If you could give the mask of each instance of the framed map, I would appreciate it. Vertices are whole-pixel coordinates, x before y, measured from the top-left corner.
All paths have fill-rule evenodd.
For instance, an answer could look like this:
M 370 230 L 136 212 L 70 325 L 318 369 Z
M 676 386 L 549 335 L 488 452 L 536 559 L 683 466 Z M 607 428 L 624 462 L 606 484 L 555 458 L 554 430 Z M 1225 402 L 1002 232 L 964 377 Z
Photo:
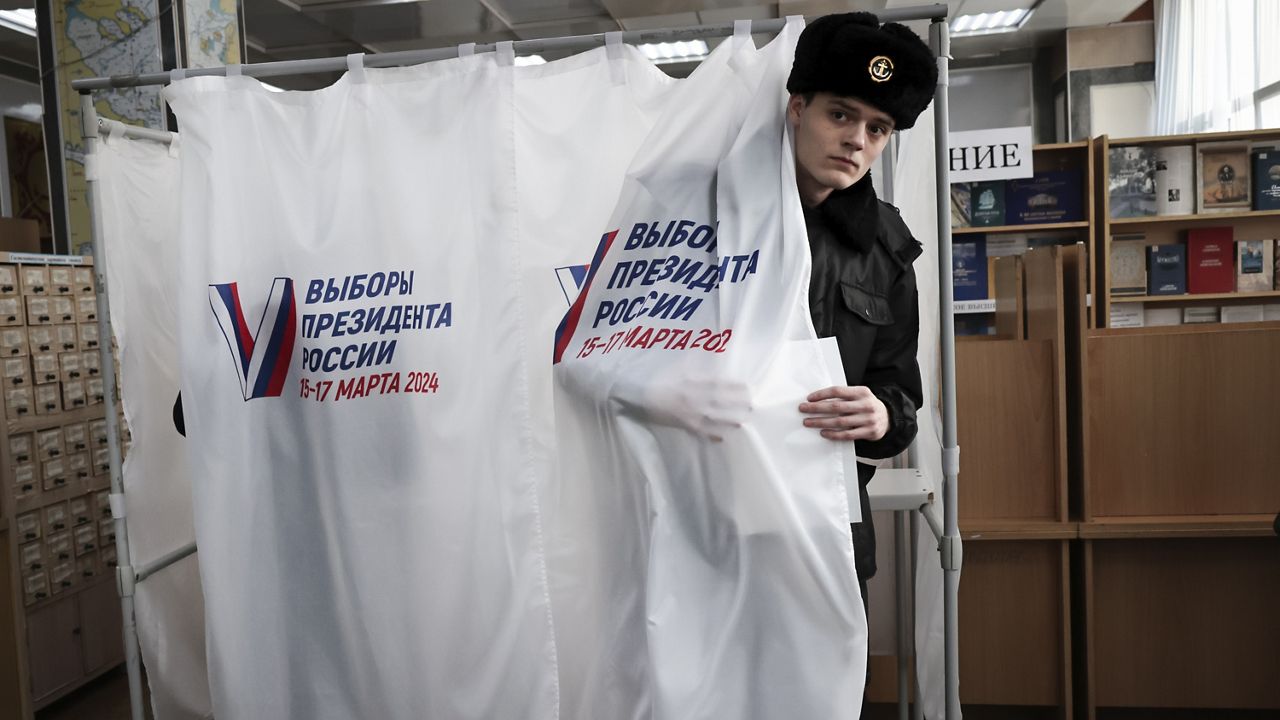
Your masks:
M 80 98 L 70 85 L 76 79 L 123 74 L 159 72 L 163 69 L 158 23 L 156 19 L 157 0 L 63 0 L 52 4 L 60 128 L 70 251 L 79 253 L 92 244 L 84 170 L 84 143 L 82 135 Z M 153 86 L 94 92 L 95 108 L 101 116 L 155 129 L 164 129 L 164 117 L 159 88 Z
M 184 67 L 217 67 L 244 62 L 240 29 L 239 0 L 186 0 L 183 4 L 183 31 L 185 58 Z

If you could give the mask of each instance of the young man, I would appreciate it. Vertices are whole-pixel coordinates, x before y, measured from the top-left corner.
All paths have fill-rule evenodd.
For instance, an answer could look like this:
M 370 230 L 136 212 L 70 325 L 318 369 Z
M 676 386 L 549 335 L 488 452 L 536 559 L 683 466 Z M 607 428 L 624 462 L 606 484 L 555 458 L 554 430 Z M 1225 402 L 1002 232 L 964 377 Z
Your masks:
M 936 60 L 921 39 L 905 26 L 891 23 L 881 26 L 875 15 L 859 12 L 822 17 L 808 26 L 799 38 L 788 86 L 787 117 L 794 131 L 797 183 L 804 209 L 813 262 L 809 299 L 813 322 L 819 337 L 836 337 L 848 385 L 817 389 L 800 407 L 807 425 L 833 441 L 855 441 L 860 457 L 889 458 L 905 450 L 917 433 L 916 413 L 922 401 L 920 373 L 916 359 L 919 322 L 916 283 L 912 263 L 922 251 L 893 207 L 878 200 L 867 171 L 885 149 L 892 131 L 911 127 L 932 99 L 937 80 Z M 866 487 L 875 467 L 858 463 L 862 521 L 852 527 L 859 584 L 866 602 L 866 581 L 875 574 L 875 540 Z

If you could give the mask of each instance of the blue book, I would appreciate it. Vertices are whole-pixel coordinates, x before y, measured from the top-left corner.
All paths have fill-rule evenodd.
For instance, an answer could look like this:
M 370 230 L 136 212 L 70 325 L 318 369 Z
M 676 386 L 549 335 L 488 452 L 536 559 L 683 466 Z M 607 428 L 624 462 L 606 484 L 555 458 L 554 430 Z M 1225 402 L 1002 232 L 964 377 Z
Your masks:
M 985 249 L 985 236 L 978 235 L 961 241 L 952 242 L 953 260 L 953 299 L 957 301 L 988 299 L 988 262 Z
M 1280 150 L 1266 150 L 1253 152 L 1253 210 L 1280 210 Z
M 1148 295 L 1153 296 L 1186 294 L 1186 247 L 1181 244 L 1167 244 L 1147 247 L 1148 271 Z
M 1031 178 L 1008 180 L 1006 195 L 1006 223 L 1012 225 L 1074 222 L 1084 220 L 1082 197 L 1083 178 L 1080 172 L 1067 170 L 1037 173 Z

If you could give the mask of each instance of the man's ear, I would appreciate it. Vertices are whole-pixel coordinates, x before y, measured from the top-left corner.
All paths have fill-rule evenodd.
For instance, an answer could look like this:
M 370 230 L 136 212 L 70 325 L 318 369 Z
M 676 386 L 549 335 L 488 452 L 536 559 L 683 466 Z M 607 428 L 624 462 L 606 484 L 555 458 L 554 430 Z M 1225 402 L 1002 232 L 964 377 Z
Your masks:
M 807 103 L 803 95 L 799 94 L 791 94 L 787 104 L 787 116 L 789 121 L 794 124 L 798 122 L 801 113 L 807 105 Z

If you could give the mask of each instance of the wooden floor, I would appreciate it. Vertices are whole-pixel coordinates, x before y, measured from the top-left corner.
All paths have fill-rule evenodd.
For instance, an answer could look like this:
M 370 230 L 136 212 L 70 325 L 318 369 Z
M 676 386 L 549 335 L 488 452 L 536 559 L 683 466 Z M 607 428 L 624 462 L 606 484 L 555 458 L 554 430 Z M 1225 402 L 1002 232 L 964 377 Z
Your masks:
M 37 720 L 129 720 L 130 716 L 127 676 L 124 667 L 120 666 L 66 698 L 37 713 Z M 1099 720 L 1270 720 L 1275 717 L 1272 711 L 1207 710 L 1139 710 L 1101 709 L 1098 714 Z M 1055 720 L 1060 714 L 1053 708 L 1038 708 L 966 706 L 965 716 L 974 720 Z M 896 704 L 871 703 L 862 714 L 863 720 L 894 720 L 898 717 Z M 148 706 L 146 716 L 149 720 L 153 718 Z
M 127 674 L 123 664 L 63 699 L 36 713 L 37 720 L 130 720 L 130 710 Z M 148 720 L 153 717 L 148 706 L 146 714 Z

